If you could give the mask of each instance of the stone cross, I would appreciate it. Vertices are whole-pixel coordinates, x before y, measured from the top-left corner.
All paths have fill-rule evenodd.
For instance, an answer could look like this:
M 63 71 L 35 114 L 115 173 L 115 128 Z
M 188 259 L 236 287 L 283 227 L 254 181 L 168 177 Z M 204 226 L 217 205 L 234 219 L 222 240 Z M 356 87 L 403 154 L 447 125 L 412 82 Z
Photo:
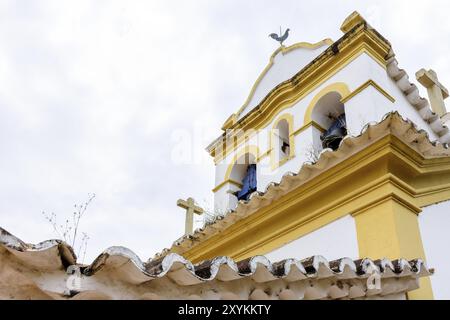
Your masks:
M 432 110 L 441 117 L 445 115 L 447 112 L 445 105 L 444 100 L 449 97 L 449 93 L 447 89 L 438 80 L 436 72 L 432 70 L 426 71 L 425 69 L 421 69 L 416 73 L 416 77 L 419 82 L 428 90 L 428 94 Z
M 204 212 L 202 208 L 195 205 L 195 202 L 193 198 L 189 198 L 186 200 L 179 199 L 177 202 L 177 206 L 182 207 L 180 208 L 186 209 L 185 231 L 185 235 L 193 234 L 193 230 L 194 214 L 196 214 L 200 215 Z

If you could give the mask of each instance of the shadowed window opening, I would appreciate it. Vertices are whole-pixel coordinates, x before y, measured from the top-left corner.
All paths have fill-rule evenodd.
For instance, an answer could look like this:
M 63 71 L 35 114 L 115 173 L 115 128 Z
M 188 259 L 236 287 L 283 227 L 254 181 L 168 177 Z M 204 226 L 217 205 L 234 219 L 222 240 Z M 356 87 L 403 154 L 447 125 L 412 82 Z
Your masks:
M 321 138 L 323 148 L 330 148 L 333 150 L 337 150 L 342 140 L 347 134 L 347 127 L 346 123 L 345 112 L 337 117 L 333 117 L 334 119 L 331 125 L 324 134 L 321 135 L 320 140 Z
M 276 143 L 276 147 L 278 150 L 279 161 L 290 156 L 290 149 L 289 136 L 290 134 L 289 129 L 289 125 L 287 121 L 283 119 L 278 124 L 274 133 L 275 135 Z
M 320 144 L 323 149 L 331 148 L 332 150 L 336 150 L 339 146 L 341 141 L 347 134 L 347 125 L 345 113 L 345 105 L 341 102 L 342 96 L 337 92 L 330 92 L 322 97 L 315 106 L 312 113 L 312 119 L 325 130 L 320 136 Z
M 234 165 L 231 174 L 230 178 L 235 181 L 240 183 L 242 185 L 241 189 L 233 193 L 239 200 L 247 200 L 251 194 L 257 190 L 257 172 L 256 157 L 250 153 L 246 153 L 239 158 Z
M 256 168 L 256 164 L 251 164 L 249 165 L 248 165 L 246 174 L 243 180 L 242 179 L 242 184 L 243 186 L 241 190 L 237 192 L 236 196 L 237 196 L 238 200 L 248 200 L 249 196 L 254 192 L 256 191 L 257 187 Z

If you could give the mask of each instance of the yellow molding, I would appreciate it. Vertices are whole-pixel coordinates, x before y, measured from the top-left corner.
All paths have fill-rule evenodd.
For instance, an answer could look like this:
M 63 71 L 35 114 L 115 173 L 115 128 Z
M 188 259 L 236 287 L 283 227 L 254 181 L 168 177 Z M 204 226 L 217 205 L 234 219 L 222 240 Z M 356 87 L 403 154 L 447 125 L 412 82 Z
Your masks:
M 295 130 L 289 135 L 293 136 L 297 136 L 305 130 L 312 126 L 317 129 L 323 133 L 327 130 L 321 126 L 317 122 L 313 121 L 310 122 Z M 239 145 L 235 148 L 229 148 L 228 151 L 221 156 L 216 156 L 214 160 L 216 165 L 219 161 L 221 161 L 222 160 L 232 152 L 238 147 L 241 145 Z M 260 154 L 260 155 L 257 162 L 258 162 L 267 156 L 271 155 L 270 154 L 273 150 L 273 148 L 269 148 L 266 152 Z
M 319 65 L 316 70 L 311 71 L 299 80 L 298 84 L 293 85 L 295 77 L 289 81 L 284 83 L 277 87 L 270 93 L 266 97 L 257 107 L 237 123 L 234 127 L 245 128 L 261 128 L 272 119 L 274 118 L 274 114 L 279 113 L 286 109 L 291 107 L 309 94 L 344 68 L 353 61 L 365 53 L 384 68 L 386 68 L 385 61 L 375 54 L 365 43 L 362 43 L 349 53 L 333 61 L 331 66 L 324 70 L 320 69 L 326 67 Z
M 240 188 L 242 187 L 242 184 L 238 182 L 231 179 L 225 179 L 225 180 L 215 187 L 212 191 L 214 193 L 221 189 L 225 184 L 230 183 Z M 256 161 L 256 163 L 259 163 L 263 159 L 268 156 L 270 156 L 270 155 L 273 150 L 272 148 L 269 148 L 267 151 L 259 155 L 259 156 Z M 231 165 L 229 165 L 227 169 L 226 176 L 231 175 L 232 168 L 234 165 L 235 161 L 233 161 Z M 231 166 L 231 171 L 230 169 Z
M 274 149 L 270 148 L 268 150 L 260 155 L 257 161 L 258 163 L 263 159 L 268 156 L 270 156 L 270 155 L 273 150 Z
M 396 259 L 400 257 L 407 259 L 414 259 L 419 258 L 425 260 L 426 258 L 421 237 L 416 208 L 400 197 L 389 197 L 354 215 L 356 227 L 360 257 L 365 257 L 374 259 L 378 259 L 382 257 L 389 259 Z M 422 278 L 420 281 L 420 289 L 407 293 L 408 299 L 433 299 L 433 294 L 429 278 Z
M 356 219 L 359 212 L 374 210 L 376 203 L 395 203 L 407 208 L 416 215 L 421 207 L 421 192 L 432 191 L 436 193 L 440 190 L 450 198 L 449 187 L 447 176 L 450 177 L 450 159 L 425 159 L 410 147 L 394 136 L 388 135 L 301 185 L 287 194 L 237 221 L 232 225 L 207 239 L 201 240 L 187 250 L 183 249 L 179 252 L 176 246 L 173 250 L 196 262 L 216 256 L 226 255 L 238 260 L 255 255 L 266 254 L 284 245 L 334 221 L 349 214 L 354 214 Z
M 222 130 L 225 130 L 229 128 L 235 123 L 237 122 L 237 116 L 236 114 L 232 114 L 225 122 L 222 127 Z
M 318 124 L 317 122 L 313 121 L 312 121 L 308 123 L 303 125 L 303 126 L 292 133 L 291 135 L 296 136 L 303 132 L 305 130 L 312 126 L 313 127 L 317 129 L 323 133 L 326 132 L 326 129 L 325 129 Z
M 365 204 L 364 206 L 360 207 L 355 211 L 350 213 L 352 217 L 356 217 L 356 216 L 364 213 L 378 207 L 382 203 L 393 201 L 400 204 L 409 209 L 413 213 L 418 216 L 422 212 L 421 208 L 417 206 L 406 198 L 400 196 L 398 192 L 396 193 L 388 193 L 377 198 L 372 201 Z M 396 177 L 388 175 L 383 182 L 389 181 L 389 183 L 396 184 L 392 180 Z
M 262 80 L 273 66 L 275 58 L 280 52 L 284 55 L 296 49 L 316 49 L 325 45 L 329 45 L 333 44 L 333 40 L 329 39 L 325 39 L 321 41 L 313 44 L 305 42 L 300 42 L 288 47 L 282 46 L 275 51 L 271 56 L 268 65 L 264 69 L 257 79 L 252 87 L 249 95 L 244 103 L 241 107 L 236 114 L 234 114 L 227 120 L 223 126 L 223 130 L 224 129 L 230 128 L 233 124 L 237 122 L 237 117 L 243 112 L 250 102 L 253 97 L 255 93 L 257 88 Z
M 341 52 L 350 46 L 352 41 L 350 40 L 361 40 L 361 35 L 367 36 L 367 40 L 368 44 L 372 45 L 373 52 L 369 53 L 384 67 L 386 67 L 384 58 L 388 53 L 390 45 L 374 31 L 369 29 L 365 26 L 360 26 L 359 32 L 355 32 L 355 35 L 344 45 L 340 49 Z M 238 116 L 244 111 L 253 96 L 255 90 L 257 86 L 264 76 L 268 71 L 272 65 L 274 57 L 279 53 L 279 50 L 284 51 L 282 50 L 290 51 L 290 48 L 285 48 L 281 47 L 273 54 L 270 60 L 269 64 L 264 70 L 253 87 L 252 91 L 247 100 L 244 104 L 239 110 L 236 114 Z M 327 39 L 322 41 L 331 46 L 333 43 L 331 40 Z M 323 45 L 320 41 L 318 45 Z M 304 68 L 307 69 L 310 65 Z M 325 54 L 323 53 L 319 57 Z M 289 82 L 289 80 L 283 83 Z
M 213 193 L 215 193 L 219 190 L 225 185 L 229 183 L 230 184 L 237 186 L 238 188 L 242 188 L 243 185 L 240 183 L 231 179 L 229 179 L 224 181 L 218 185 L 213 189 L 212 190 Z
M 280 161 L 271 163 L 271 170 L 273 171 L 279 168 L 285 164 L 289 161 L 295 158 L 295 156 L 289 156 L 282 158 Z
M 337 55 L 331 55 L 326 52 L 291 79 L 284 82 L 275 88 L 265 97 L 261 103 L 229 128 L 245 130 L 252 129 L 257 130 L 263 127 L 277 115 L 287 108 L 292 106 L 316 89 L 324 82 L 336 74 L 361 55 L 366 54 L 379 64 L 381 67 L 386 68 L 386 62 L 385 57 L 389 53 L 390 47 L 384 40 L 370 30 L 360 27 L 355 36 L 351 38 L 348 42 L 343 42 L 342 47 Z M 225 141 L 221 138 L 213 142 L 210 152 L 211 156 L 215 153 L 215 149 L 220 147 L 224 150 Z M 224 154 L 215 156 L 215 162 L 218 162 L 234 150 L 224 151 Z M 238 147 L 244 140 L 238 137 L 237 142 Z
M 259 107 L 255 108 L 253 112 L 236 124 L 235 127 L 246 128 L 244 127 L 258 128 L 262 127 L 273 118 L 275 113 L 279 113 L 286 109 L 291 107 L 316 89 L 322 84 L 344 68 L 353 61 L 365 53 L 372 58 L 384 68 L 387 67 L 379 59 L 366 44 L 362 43 L 347 55 L 343 55 L 341 59 L 336 59 L 328 69 L 320 70 L 321 66 L 319 65 L 317 70 L 311 71 L 312 74 L 308 74 L 303 78 L 293 87 L 292 82 L 286 82 L 274 89 L 261 103 Z
M 393 103 L 395 103 L 395 98 L 394 98 L 385 90 L 373 80 L 370 79 L 356 89 L 352 92 L 348 94 L 341 99 L 341 102 L 344 104 L 360 93 L 366 89 L 370 86 L 371 86 L 377 90 L 384 96 Z
M 341 26 L 341 28 L 340 28 L 342 32 L 346 33 L 348 32 L 360 23 L 363 23 L 367 21 L 356 11 L 354 11 L 351 15 L 347 17 Z
M 243 155 L 248 154 L 252 154 L 255 158 L 255 162 L 260 158 L 259 155 L 259 147 L 257 146 L 252 145 L 248 145 L 243 148 L 239 150 L 237 154 L 233 157 L 233 159 L 230 164 L 229 164 L 226 172 L 224 181 L 230 180 L 232 171 L 233 168 L 236 163 Z
M 341 98 L 349 95 L 350 94 L 350 90 L 347 84 L 342 82 L 338 82 L 329 85 L 324 88 L 318 93 L 316 94 L 309 104 L 305 112 L 304 119 L 304 124 L 310 123 L 312 120 L 312 113 L 315 107 L 321 98 L 330 93 L 335 92 L 340 94 Z
M 240 129 L 233 130 L 232 135 L 227 138 L 223 141 L 221 145 L 220 144 L 221 149 L 215 148 L 209 153 L 214 157 L 214 161 L 216 164 L 220 161 L 227 157 L 230 153 L 238 149 L 244 144 L 248 143 L 248 142 L 254 135 L 258 133 L 258 131 L 253 129 L 249 129 L 245 131 Z

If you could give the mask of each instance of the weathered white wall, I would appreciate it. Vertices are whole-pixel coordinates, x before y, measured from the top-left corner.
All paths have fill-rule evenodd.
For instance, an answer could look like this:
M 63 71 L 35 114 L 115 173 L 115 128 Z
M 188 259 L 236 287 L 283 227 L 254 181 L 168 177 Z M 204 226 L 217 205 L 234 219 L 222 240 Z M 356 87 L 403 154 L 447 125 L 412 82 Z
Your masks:
M 294 258 L 301 259 L 316 255 L 322 255 L 329 261 L 347 257 L 353 259 L 358 259 L 358 247 L 355 222 L 353 217 L 349 215 L 333 222 L 315 231 L 289 243 L 280 248 L 273 251 L 265 255 L 270 261 L 280 261 L 289 258 Z
M 435 268 L 436 272 L 431 278 L 433 292 L 435 299 L 450 299 L 450 253 L 449 249 L 450 241 L 450 201 L 424 208 L 419 218 L 420 230 L 426 255 L 428 267 Z

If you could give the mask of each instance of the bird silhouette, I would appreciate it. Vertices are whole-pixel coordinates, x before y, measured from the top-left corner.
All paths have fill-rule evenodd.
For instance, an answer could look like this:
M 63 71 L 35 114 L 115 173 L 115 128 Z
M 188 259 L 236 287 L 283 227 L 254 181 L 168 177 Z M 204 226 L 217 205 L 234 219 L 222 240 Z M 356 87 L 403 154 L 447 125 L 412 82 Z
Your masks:
M 275 33 L 272 33 L 268 36 L 275 40 L 279 42 L 280 42 L 281 46 L 282 46 L 284 41 L 288 38 L 290 29 L 288 28 L 282 36 L 281 35 L 281 29 L 280 31 L 280 35 L 279 35 Z

